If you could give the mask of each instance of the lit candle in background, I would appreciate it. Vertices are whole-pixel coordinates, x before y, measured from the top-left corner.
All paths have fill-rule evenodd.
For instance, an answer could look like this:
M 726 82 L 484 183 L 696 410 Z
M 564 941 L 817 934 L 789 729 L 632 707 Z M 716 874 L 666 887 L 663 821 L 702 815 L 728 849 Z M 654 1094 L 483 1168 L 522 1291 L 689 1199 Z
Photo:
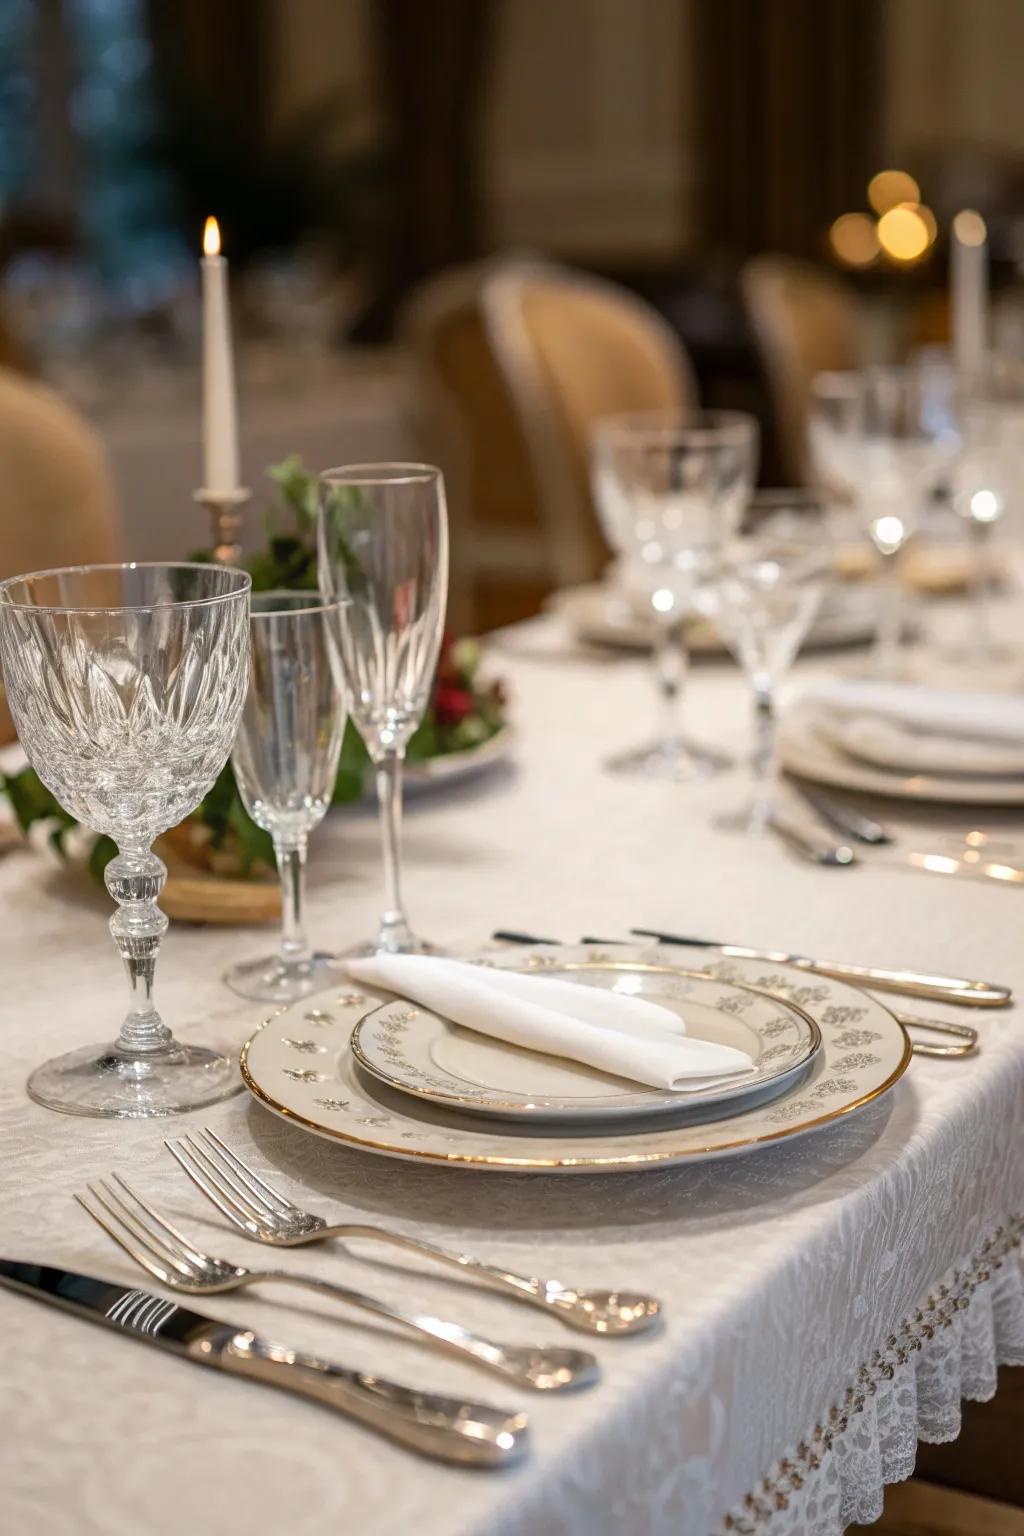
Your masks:
M 952 226 L 950 274 L 953 352 L 957 367 L 968 373 L 976 373 L 981 368 L 987 348 L 988 304 L 988 266 L 987 229 L 983 218 L 977 211 L 964 209 L 955 216 Z
M 220 233 L 216 219 L 209 217 L 206 222 L 203 239 L 204 254 L 201 262 L 203 311 L 203 371 L 204 489 L 219 494 L 236 491 L 240 484 L 237 415 L 228 288 L 228 263 L 220 253 Z

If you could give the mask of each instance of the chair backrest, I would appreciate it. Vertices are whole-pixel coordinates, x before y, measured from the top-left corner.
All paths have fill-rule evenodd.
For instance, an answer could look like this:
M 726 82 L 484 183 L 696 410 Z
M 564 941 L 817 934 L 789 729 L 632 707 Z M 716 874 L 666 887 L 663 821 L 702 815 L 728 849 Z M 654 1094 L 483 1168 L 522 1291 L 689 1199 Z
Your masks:
M 652 307 L 626 290 L 588 275 L 540 263 L 519 263 L 498 271 L 487 281 L 483 299 L 487 325 L 529 452 L 555 576 L 560 585 L 592 579 L 608 556 L 591 503 L 590 440 L 594 424 L 603 417 L 626 412 L 667 409 L 695 404 L 696 392 L 690 363 L 676 334 Z
M 486 617 L 481 611 L 489 580 L 496 579 L 514 592 L 541 591 L 552 584 L 531 463 L 504 377 L 496 362 L 484 318 L 482 296 L 487 281 L 496 269 L 494 262 L 482 262 L 450 270 L 421 284 L 402 312 L 400 335 L 413 354 L 416 368 L 415 427 L 421 456 L 444 469 L 452 528 L 452 576 L 449 607 L 454 624 L 474 624 Z
M 749 260 L 740 276 L 743 298 L 771 391 L 784 471 L 789 484 L 803 484 L 807 477 L 807 419 L 812 379 L 820 372 L 853 368 L 858 364 L 858 333 L 855 295 L 841 278 L 800 259 L 767 253 Z
M 119 560 L 121 543 L 113 484 L 99 439 L 81 417 L 48 388 L 5 369 L 0 369 L 0 579 L 54 566 Z M 14 733 L 5 705 L 0 700 L 0 741 L 12 740 Z

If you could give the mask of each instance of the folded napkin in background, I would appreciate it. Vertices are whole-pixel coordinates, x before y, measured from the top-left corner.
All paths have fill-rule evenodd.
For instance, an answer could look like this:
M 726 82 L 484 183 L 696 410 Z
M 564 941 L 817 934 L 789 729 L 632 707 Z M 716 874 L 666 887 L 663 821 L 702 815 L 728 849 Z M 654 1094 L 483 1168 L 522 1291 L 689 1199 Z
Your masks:
M 1024 744 L 1024 698 L 1014 694 L 958 691 L 932 688 L 923 685 L 846 680 L 833 680 L 810 686 L 800 692 L 799 700 L 823 710 L 858 716 L 875 716 L 940 736 Z
M 829 716 L 819 727 L 828 739 L 848 755 L 875 766 L 920 774 L 1007 777 L 1024 774 L 1024 744 L 942 735 L 907 727 L 877 715 L 835 715 Z
M 505 971 L 437 957 L 398 955 L 381 955 L 346 962 L 349 974 L 357 981 L 395 992 L 462 1026 L 521 1047 L 582 1062 L 603 1071 L 654 1087 L 683 1092 L 709 1088 L 717 1080 L 752 1070 L 751 1058 L 743 1051 L 686 1036 L 684 1025 L 674 1013 L 646 1000 L 555 978 Z

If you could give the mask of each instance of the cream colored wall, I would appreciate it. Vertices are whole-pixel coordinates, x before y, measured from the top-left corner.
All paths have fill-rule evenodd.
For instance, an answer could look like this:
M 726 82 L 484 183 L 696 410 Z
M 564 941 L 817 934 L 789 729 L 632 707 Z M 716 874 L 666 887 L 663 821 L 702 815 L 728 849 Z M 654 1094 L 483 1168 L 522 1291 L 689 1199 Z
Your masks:
M 499 12 L 499 33 L 488 130 L 488 192 L 491 230 L 498 243 L 539 245 L 597 256 L 665 256 L 679 252 L 687 237 L 688 185 L 686 90 L 689 0 L 507 0 Z
M 688 0 L 502 0 L 497 6 L 484 157 L 488 235 L 493 244 L 530 245 L 593 256 L 661 257 L 675 254 L 685 242 L 688 200 L 686 102 Z M 274 119 L 279 122 L 338 87 L 352 103 L 363 132 L 370 136 L 376 124 L 371 65 L 370 0 L 282 0 L 272 8 L 276 76 Z
M 886 0 L 884 144 L 892 159 L 918 147 L 969 143 L 1004 147 L 1024 153 L 1024 99 L 1021 73 L 1024 62 L 1024 0 Z

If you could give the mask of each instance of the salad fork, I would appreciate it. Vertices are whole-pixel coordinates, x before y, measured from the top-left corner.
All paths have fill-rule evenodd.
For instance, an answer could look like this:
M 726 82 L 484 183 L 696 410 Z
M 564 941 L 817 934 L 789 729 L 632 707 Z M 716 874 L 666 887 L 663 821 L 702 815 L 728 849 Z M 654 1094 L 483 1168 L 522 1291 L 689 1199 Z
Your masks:
M 300 1246 L 334 1238 L 364 1238 L 377 1240 L 427 1257 L 501 1289 L 524 1302 L 556 1313 L 564 1322 L 584 1332 L 608 1336 L 635 1333 L 651 1326 L 661 1313 L 658 1299 L 639 1293 L 568 1287 L 558 1281 L 518 1275 L 474 1258 L 386 1228 L 356 1222 L 328 1223 L 324 1218 L 305 1211 L 270 1186 L 208 1127 L 201 1131 L 164 1143 L 191 1180 L 237 1229 L 258 1242 L 279 1247 Z
M 251 1270 L 201 1252 L 115 1173 L 111 1179 L 87 1186 L 88 1199 L 80 1193 L 75 1197 L 85 1210 L 137 1264 L 171 1290 L 198 1295 L 216 1294 L 265 1283 L 289 1284 L 327 1294 L 333 1298 L 378 1315 L 450 1351 L 454 1351 L 524 1386 L 539 1390 L 555 1390 L 592 1384 L 599 1376 L 595 1357 L 579 1350 L 499 1345 L 474 1335 L 458 1325 L 431 1316 L 406 1313 L 379 1299 L 315 1276 L 274 1270 Z

